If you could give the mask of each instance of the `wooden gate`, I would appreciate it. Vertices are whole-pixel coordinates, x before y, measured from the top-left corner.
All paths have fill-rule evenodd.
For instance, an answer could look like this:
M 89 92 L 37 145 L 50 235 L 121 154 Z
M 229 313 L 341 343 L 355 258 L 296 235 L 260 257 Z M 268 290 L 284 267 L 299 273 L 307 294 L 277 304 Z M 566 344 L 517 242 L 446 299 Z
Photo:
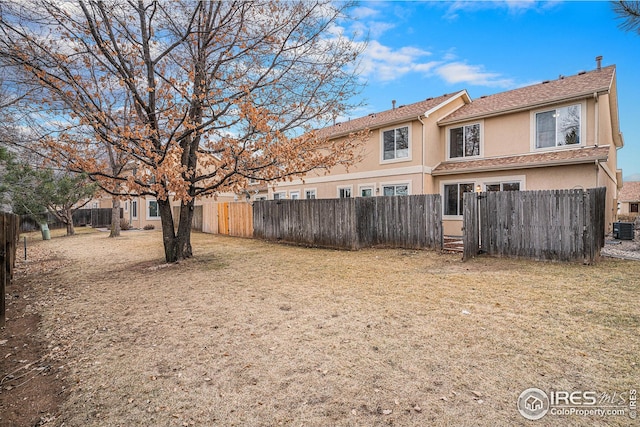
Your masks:
M 251 204 L 243 202 L 223 202 L 218 204 L 218 233 L 220 234 L 241 237 L 253 237 L 253 208 Z

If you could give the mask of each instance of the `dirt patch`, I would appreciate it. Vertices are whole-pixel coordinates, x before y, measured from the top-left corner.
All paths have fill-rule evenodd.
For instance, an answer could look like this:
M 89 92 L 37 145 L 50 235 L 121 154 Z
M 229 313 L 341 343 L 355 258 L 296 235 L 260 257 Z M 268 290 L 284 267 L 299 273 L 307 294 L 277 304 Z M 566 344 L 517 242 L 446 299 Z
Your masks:
M 548 390 L 591 390 L 622 393 L 638 386 L 640 309 L 637 303 L 640 290 L 640 262 L 606 259 L 595 266 L 484 258 L 462 263 L 457 255 L 389 249 L 348 252 L 286 246 L 251 240 L 199 234 L 192 236 L 196 258 L 167 267 L 162 260 L 160 232 L 126 233 L 115 241 L 99 233 L 35 243 L 63 265 L 42 275 L 28 273 L 24 284 L 40 291 L 32 306 L 43 318 L 37 336 L 54 355 L 70 394 L 48 424 L 62 426 L 149 425 L 159 426 L 226 425 L 384 426 L 527 425 L 516 409 L 517 396 L 530 386 Z M 629 425 L 629 417 L 546 417 L 535 425 Z
M 0 426 L 36 426 L 45 424 L 55 419 L 59 414 L 59 408 L 66 398 L 65 373 L 63 358 L 54 357 L 55 350 L 48 346 L 43 338 L 41 328 L 41 318 L 39 307 L 42 303 L 39 289 L 43 282 L 43 278 L 55 269 L 63 266 L 64 261 L 56 257 L 43 246 L 29 251 L 29 259 L 26 263 L 22 257 L 18 260 L 14 283 L 7 288 L 7 323 L 0 331 Z

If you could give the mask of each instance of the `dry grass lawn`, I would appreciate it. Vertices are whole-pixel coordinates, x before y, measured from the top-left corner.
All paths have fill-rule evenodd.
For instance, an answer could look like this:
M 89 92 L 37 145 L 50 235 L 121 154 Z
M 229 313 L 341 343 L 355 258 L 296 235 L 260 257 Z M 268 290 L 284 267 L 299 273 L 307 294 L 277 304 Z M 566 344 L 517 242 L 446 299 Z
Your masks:
M 590 390 L 621 393 L 640 386 L 640 262 L 605 259 L 595 266 L 482 258 L 463 264 L 458 255 L 390 249 L 349 252 L 295 247 L 251 240 L 200 234 L 192 235 L 196 258 L 174 265 L 162 265 L 161 232 L 127 232 L 115 241 L 98 232 L 47 241 L 32 240 L 31 248 L 36 259 L 20 264 L 19 280 L 30 281 L 40 295 L 30 308 L 43 314 L 41 333 L 51 351 L 50 357 L 70 388 L 70 396 L 51 425 L 78 426 L 478 426 L 631 425 L 629 417 L 548 416 L 536 422 L 525 420 L 515 408 L 519 393 L 532 386 L 547 390 Z

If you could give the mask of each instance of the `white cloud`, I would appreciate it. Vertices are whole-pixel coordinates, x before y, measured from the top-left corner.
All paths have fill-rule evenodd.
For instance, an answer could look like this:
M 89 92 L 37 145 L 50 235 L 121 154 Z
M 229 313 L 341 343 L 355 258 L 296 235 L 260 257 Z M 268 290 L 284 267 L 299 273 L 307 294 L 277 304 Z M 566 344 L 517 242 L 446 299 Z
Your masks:
M 521 14 L 532 10 L 536 11 L 549 9 L 555 7 L 561 1 L 553 0 L 548 1 L 526 0 L 505 0 L 483 1 L 478 1 L 460 0 L 462 1 L 447 2 L 448 6 L 447 10 L 444 16 L 447 19 L 454 20 L 458 18 L 461 12 L 473 12 L 481 10 L 494 9 L 505 9 L 511 14 Z
M 513 80 L 502 76 L 498 73 L 492 73 L 484 71 L 484 67 L 476 65 L 470 65 L 460 62 L 452 62 L 440 66 L 435 69 L 435 73 L 445 81 L 452 84 L 465 83 L 472 85 L 495 87 L 513 87 L 515 84 Z
M 431 56 L 430 52 L 414 47 L 409 46 L 396 49 L 383 45 L 374 39 L 368 45 L 362 57 L 362 61 L 360 65 L 360 71 L 363 76 L 382 81 L 390 81 L 400 78 L 410 72 L 427 72 L 436 66 L 437 62 L 432 61 L 423 63 L 422 58 Z
M 357 7 L 351 10 L 351 11 L 350 15 L 355 18 L 357 19 L 361 19 L 368 18 L 379 15 L 380 11 L 369 7 L 363 7 L 365 6 L 361 7 Z

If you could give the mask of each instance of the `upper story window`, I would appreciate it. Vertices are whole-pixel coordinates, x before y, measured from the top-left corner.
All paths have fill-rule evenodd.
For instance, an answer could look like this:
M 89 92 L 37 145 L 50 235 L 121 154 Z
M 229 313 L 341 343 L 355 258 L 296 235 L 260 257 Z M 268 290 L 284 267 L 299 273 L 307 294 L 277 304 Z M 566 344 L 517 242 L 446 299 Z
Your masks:
M 383 154 L 382 159 L 383 161 L 396 160 L 409 159 L 409 127 L 407 126 L 397 128 L 388 130 L 382 132 L 382 138 Z
M 557 147 L 568 145 L 577 145 L 581 143 L 581 104 L 578 104 L 535 113 L 535 148 L 539 149 Z
M 480 124 L 477 123 L 449 129 L 449 158 L 460 158 L 476 156 L 480 156 L 480 146 L 481 142 L 480 129 Z

